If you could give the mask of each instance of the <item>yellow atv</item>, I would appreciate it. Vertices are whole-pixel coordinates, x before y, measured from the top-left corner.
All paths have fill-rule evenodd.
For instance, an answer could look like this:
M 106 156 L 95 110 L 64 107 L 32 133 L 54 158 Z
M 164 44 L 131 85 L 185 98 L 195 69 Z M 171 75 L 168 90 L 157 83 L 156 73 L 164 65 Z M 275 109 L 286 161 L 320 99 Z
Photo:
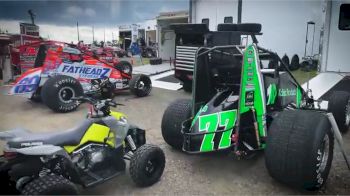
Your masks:
M 165 157 L 163 151 L 158 147 L 154 145 L 146 144 L 145 131 L 135 126 L 129 124 L 125 115 L 119 112 L 110 111 L 110 107 L 116 107 L 122 104 L 118 104 L 110 100 L 97 100 L 90 97 L 79 97 L 74 99 L 78 102 L 89 102 L 92 106 L 87 118 L 76 127 L 70 130 L 60 132 L 46 133 L 32 133 L 26 130 L 21 129 L 17 129 L 0 133 L 0 140 L 5 140 L 7 144 L 4 150 L 4 154 L 0 158 L 0 174 L 1 194 L 8 194 L 19 193 L 29 195 L 33 195 L 42 194 L 46 195 L 59 194 L 78 194 L 77 184 L 83 187 L 89 187 L 106 181 L 124 172 L 126 168 L 125 160 L 130 160 L 130 173 L 131 177 L 136 184 L 140 186 L 149 186 L 157 182 L 160 178 L 163 172 L 165 164 Z

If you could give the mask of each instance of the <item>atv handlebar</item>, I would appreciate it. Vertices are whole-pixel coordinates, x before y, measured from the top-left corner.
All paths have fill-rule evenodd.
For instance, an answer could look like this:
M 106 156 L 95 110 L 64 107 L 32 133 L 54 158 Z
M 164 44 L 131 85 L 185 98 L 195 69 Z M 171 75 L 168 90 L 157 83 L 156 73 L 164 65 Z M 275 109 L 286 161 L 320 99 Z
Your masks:
M 125 106 L 122 104 L 117 103 L 110 99 L 100 100 L 95 99 L 91 97 L 83 96 L 79 96 L 81 97 L 73 97 L 72 99 L 73 101 L 77 101 L 81 103 L 85 103 L 85 102 L 89 103 L 93 105 L 95 109 L 96 110 L 100 111 L 106 109 L 106 107 L 117 107 L 118 105 L 121 106 Z

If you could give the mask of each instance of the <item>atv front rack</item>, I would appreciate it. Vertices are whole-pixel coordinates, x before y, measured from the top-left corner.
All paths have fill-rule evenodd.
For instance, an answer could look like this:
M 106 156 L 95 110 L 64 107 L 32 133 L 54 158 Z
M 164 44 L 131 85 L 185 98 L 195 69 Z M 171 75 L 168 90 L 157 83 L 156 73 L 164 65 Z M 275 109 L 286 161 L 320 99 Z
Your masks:
M 231 140 L 231 134 L 229 135 L 230 145 L 227 146 L 223 148 L 219 148 L 220 142 L 223 137 L 223 134 L 226 132 L 235 130 L 235 126 L 232 127 L 228 129 L 222 130 L 218 130 L 214 132 L 194 132 L 193 129 L 192 124 L 193 118 L 189 118 L 191 119 L 186 120 L 182 123 L 182 127 L 181 132 L 183 136 L 183 143 L 182 150 L 190 154 L 197 154 L 202 153 L 219 151 L 231 148 L 235 145 L 234 144 Z M 212 143 L 213 147 L 211 150 L 203 150 L 202 145 L 207 141 L 204 141 L 205 136 L 212 138 L 208 141 Z

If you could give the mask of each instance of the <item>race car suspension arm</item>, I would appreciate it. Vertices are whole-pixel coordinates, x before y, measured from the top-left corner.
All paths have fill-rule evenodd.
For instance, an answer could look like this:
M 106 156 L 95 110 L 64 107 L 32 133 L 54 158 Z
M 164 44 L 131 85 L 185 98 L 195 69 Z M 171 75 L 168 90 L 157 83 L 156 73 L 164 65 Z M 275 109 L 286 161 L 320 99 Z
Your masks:
M 348 168 L 350 171 L 350 166 L 349 161 L 347 157 L 343 143 L 343 140 L 340 132 L 334 117 L 332 113 L 327 113 L 328 118 L 331 124 L 333 133 L 334 133 L 335 138 L 338 144 L 342 154 L 344 158 Z

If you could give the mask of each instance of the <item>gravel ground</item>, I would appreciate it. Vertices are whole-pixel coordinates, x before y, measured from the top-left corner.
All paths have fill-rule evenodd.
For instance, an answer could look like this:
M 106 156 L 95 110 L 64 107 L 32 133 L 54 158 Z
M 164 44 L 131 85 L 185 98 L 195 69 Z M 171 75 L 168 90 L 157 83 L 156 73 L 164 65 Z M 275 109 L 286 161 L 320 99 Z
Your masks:
M 116 96 L 115 100 L 126 105 L 118 109 L 128 115 L 130 121 L 145 129 L 146 128 L 147 142 L 159 145 L 164 150 L 166 157 L 166 167 L 163 175 L 161 181 L 150 187 L 144 188 L 139 188 L 135 186 L 128 175 L 122 175 L 98 186 L 83 191 L 84 194 L 103 194 L 118 195 L 122 194 L 143 195 L 215 195 L 213 194 L 222 195 L 235 194 L 239 195 L 268 194 L 350 194 L 350 174 L 338 149 L 336 151 L 330 175 L 325 188 L 317 192 L 301 192 L 294 190 L 279 183 L 274 180 L 269 176 L 265 167 L 263 154 L 252 160 L 237 160 L 231 155 L 218 154 L 196 155 L 188 155 L 174 150 L 166 144 L 162 138 L 160 127 L 162 115 L 165 109 L 170 102 L 178 98 L 190 98 L 190 95 L 180 91 L 170 91 L 154 88 L 150 96 L 143 98 L 136 98 L 127 91 Z M 42 104 L 29 101 L 26 98 L 0 95 L 0 130 L 6 130 L 18 127 L 23 127 L 38 132 L 42 132 L 58 130 L 63 130 L 72 127 L 79 121 L 83 119 L 87 111 L 86 106 L 82 105 L 77 111 L 66 114 L 61 114 L 55 113 Z M 347 151 L 350 152 L 350 136 L 346 133 L 344 140 Z M 1 86 L 0 90 L 5 90 Z

